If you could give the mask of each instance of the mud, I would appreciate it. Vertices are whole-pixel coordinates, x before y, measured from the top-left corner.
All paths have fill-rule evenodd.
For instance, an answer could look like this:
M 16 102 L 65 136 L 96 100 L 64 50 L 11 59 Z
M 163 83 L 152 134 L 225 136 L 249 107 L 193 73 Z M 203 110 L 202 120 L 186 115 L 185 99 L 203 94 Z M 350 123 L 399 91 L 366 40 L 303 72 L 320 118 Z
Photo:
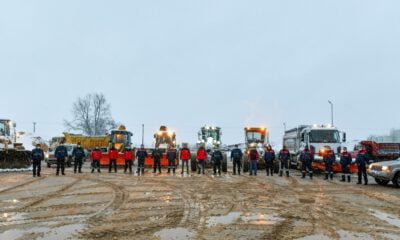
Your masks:
M 258 177 L 225 175 L 221 177 L 212 177 L 209 172 L 204 176 L 195 175 L 181 177 L 164 174 L 154 176 L 150 173 L 140 177 L 122 173 L 112 173 L 90 174 L 87 165 L 83 174 L 75 175 L 68 168 L 66 176 L 55 177 L 55 169 L 43 168 L 42 178 L 34 178 L 28 173 L 0 173 L 0 239 L 154 239 L 169 240 L 192 239 L 306 239 L 400 239 L 400 189 L 372 184 L 368 186 L 360 186 L 353 183 L 342 183 L 337 179 L 327 182 L 318 176 L 313 180 L 300 178 L 300 174 L 294 170 L 291 177 L 265 177 L 260 170 Z

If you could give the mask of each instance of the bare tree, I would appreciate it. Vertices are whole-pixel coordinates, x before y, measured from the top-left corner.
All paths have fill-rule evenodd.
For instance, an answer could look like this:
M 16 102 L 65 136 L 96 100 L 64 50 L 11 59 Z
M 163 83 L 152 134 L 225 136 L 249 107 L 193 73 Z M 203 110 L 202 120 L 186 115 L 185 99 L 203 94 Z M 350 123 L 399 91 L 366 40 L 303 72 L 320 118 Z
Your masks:
M 70 130 L 79 131 L 87 135 L 91 136 L 100 135 L 104 135 L 108 133 L 110 129 L 116 128 L 117 124 L 113 119 L 111 115 L 111 108 L 106 99 L 103 93 L 95 93 L 89 94 L 82 98 L 80 96 L 77 100 L 73 105 L 72 114 L 74 119 L 70 121 L 64 120 L 64 126 Z

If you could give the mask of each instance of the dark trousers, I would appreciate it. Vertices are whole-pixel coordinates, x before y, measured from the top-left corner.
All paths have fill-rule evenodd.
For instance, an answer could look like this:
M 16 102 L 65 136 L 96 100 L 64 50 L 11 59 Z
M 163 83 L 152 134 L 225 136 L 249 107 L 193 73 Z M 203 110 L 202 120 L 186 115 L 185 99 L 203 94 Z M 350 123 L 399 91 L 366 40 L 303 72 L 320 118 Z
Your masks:
M 154 158 L 153 171 L 153 173 L 157 173 L 156 172 L 158 168 L 159 173 L 161 173 L 161 159 L 157 158 Z
M 239 158 L 237 159 L 233 159 L 233 174 L 236 174 L 236 167 L 238 171 L 239 176 L 241 172 L 241 159 Z
M 203 173 L 201 174 L 205 174 L 205 160 L 203 159 L 198 159 L 198 174 Z
M 39 161 L 33 161 L 33 174 L 34 178 L 36 176 L 40 177 L 41 169 L 41 162 Z
M 175 169 L 176 167 L 175 163 L 175 159 L 168 159 L 168 172 L 169 174 L 172 168 L 173 173 L 175 173 Z
M 343 182 L 346 181 L 346 177 L 347 175 L 347 179 L 349 183 L 351 181 L 351 177 L 350 166 L 348 165 L 341 165 L 342 171 L 342 180 Z
M 125 161 L 125 167 L 124 172 L 126 173 L 129 167 L 129 172 L 132 173 L 132 170 L 133 160 L 128 160 L 130 159 L 126 160 Z
M 57 161 L 57 166 L 56 175 L 60 175 L 59 174 L 61 168 L 61 170 L 62 175 L 65 175 L 65 158 L 58 158 Z
M 214 161 L 213 166 L 213 170 L 214 174 L 217 174 L 217 170 L 219 175 L 221 175 L 221 161 Z
M 112 170 L 112 166 L 114 169 L 115 174 L 117 171 L 117 166 L 116 161 L 118 160 L 114 159 L 110 159 L 109 162 L 109 172 L 113 171 Z
M 249 171 L 250 173 L 248 174 L 253 175 L 257 175 L 257 162 L 255 161 L 250 161 L 249 164 Z
M 273 176 L 274 172 L 274 164 L 275 163 L 271 162 L 266 161 L 266 175 L 269 176 L 269 175 Z
M 83 159 L 81 158 L 75 158 L 74 165 L 74 173 L 76 173 L 78 168 L 78 171 L 80 174 L 82 171 L 81 172 L 82 168 Z
M 95 170 L 96 168 L 97 170 L 100 174 L 100 160 L 93 160 L 92 163 L 92 174 Z
M 280 174 L 278 175 L 283 176 L 283 172 L 286 172 L 286 176 L 289 177 L 289 160 L 281 160 L 280 165 Z
M 145 159 L 138 159 L 138 164 L 137 173 L 138 175 L 142 174 L 143 176 L 144 172 L 145 165 L 144 162 L 145 164 Z
M 302 178 L 306 178 L 304 177 L 308 174 L 307 173 L 309 174 L 311 179 L 313 178 L 313 172 L 312 163 L 302 162 Z
M 187 170 L 187 174 L 189 174 L 189 160 L 182 160 L 182 170 L 181 174 L 185 173 L 184 172 L 184 166 L 186 165 Z
M 333 163 L 325 163 L 325 179 L 326 179 L 330 178 L 332 181 L 333 177 Z
M 368 179 L 366 165 L 358 165 L 358 183 L 362 184 L 362 178 L 364 178 L 364 183 L 367 184 L 368 184 Z

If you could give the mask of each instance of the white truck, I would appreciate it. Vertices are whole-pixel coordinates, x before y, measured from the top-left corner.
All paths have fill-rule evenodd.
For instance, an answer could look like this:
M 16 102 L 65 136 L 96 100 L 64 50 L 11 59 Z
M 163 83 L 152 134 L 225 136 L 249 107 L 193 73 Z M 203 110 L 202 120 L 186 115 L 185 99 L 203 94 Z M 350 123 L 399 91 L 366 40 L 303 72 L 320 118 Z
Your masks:
M 337 156 L 337 160 L 339 160 L 338 156 L 342 149 L 342 143 L 346 141 L 346 132 L 341 132 L 334 126 L 329 124 L 325 125 L 313 124 L 315 125 L 301 125 L 295 128 L 285 131 L 283 139 L 283 145 L 287 147 L 287 148 L 291 154 L 291 167 L 300 167 L 300 163 L 299 158 L 300 154 L 307 145 L 315 155 L 315 161 L 322 161 L 323 155 L 327 148 L 328 147 L 334 151 Z

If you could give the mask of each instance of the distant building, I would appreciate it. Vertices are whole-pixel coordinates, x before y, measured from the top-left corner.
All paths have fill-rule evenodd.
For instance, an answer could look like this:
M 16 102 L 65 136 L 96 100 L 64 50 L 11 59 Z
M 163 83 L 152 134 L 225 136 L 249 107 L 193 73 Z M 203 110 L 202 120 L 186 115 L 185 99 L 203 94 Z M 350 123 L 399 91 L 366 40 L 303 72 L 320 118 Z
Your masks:
M 370 140 L 380 143 L 378 142 L 400 143 L 400 129 L 392 129 L 389 135 L 370 135 L 372 136 L 368 137 L 368 140 Z

